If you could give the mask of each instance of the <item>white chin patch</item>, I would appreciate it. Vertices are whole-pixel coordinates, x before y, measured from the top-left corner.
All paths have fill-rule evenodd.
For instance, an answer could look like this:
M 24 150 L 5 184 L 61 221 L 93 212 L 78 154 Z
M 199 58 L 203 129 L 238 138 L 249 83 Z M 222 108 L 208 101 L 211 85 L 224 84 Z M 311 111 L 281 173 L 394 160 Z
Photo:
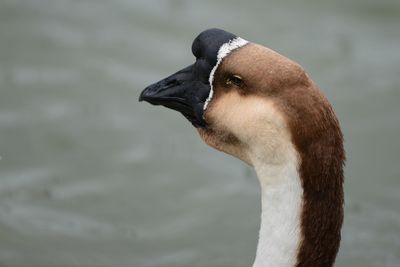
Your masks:
M 207 109 L 208 105 L 211 100 L 213 96 L 213 84 L 214 76 L 215 72 L 222 61 L 224 57 L 225 57 L 234 50 L 243 46 L 247 44 L 249 42 L 239 37 L 236 37 L 228 42 L 223 44 L 219 49 L 217 56 L 217 62 L 215 66 L 212 69 L 210 73 L 209 80 L 210 87 L 211 89 L 208 97 L 204 104 L 203 108 L 204 112 Z

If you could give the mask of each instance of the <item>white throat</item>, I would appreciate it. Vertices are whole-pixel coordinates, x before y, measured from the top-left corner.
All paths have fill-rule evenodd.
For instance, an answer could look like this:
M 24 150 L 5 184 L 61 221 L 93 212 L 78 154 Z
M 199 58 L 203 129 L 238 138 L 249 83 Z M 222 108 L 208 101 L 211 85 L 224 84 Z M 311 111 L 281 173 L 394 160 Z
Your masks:
M 259 235 L 259 239 L 255 261 L 253 267 L 284 267 L 295 266 L 298 251 L 301 239 L 300 220 L 303 191 L 297 167 L 298 161 L 295 153 L 290 153 L 289 160 L 282 164 L 267 164 L 259 162 L 254 164 L 261 186 L 262 204 L 261 223 Z

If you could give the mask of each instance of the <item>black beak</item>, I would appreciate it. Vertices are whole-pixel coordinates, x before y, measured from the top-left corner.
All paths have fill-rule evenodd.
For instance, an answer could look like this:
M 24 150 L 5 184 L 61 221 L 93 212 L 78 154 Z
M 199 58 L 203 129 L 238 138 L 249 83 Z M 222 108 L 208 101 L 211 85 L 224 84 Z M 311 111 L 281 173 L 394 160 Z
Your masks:
M 198 75 L 194 72 L 194 65 L 191 65 L 164 79 L 145 88 L 140 95 L 139 101 L 146 101 L 154 105 L 162 105 L 166 107 L 180 112 L 196 127 L 205 127 L 205 122 L 203 118 L 203 107 L 210 91 L 210 87 L 208 82 L 197 78 Z
M 228 43 L 234 39 L 236 35 L 220 29 L 209 29 L 199 34 L 194 40 L 192 44 L 192 52 L 196 59 L 195 63 L 160 81 L 145 88 L 139 97 L 139 101 L 146 101 L 154 105 L 162 105 L 166 107 L 180 112 L 196 127 L 206 127 L 206 123 L 203 117 L 204 110 L 204 105 L 210 93 L 211 89 L 209 82 L 210 75 L 212 70 L 217 65 L 217 60 L 218 52 L 222 45 Z

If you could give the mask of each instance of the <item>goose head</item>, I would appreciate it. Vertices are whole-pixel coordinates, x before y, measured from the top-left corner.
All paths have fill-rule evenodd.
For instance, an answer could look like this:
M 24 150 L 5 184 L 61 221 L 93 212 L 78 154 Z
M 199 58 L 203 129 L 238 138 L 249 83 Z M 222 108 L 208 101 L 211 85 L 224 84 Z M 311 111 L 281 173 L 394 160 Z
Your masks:
M 209 29 L 199 34 L 193 42 L 192 51 L 196 59 L 195 63 L 160 81 L 147 87 L 141 94 L 139 100 L 144 100 L 155 105 L 162 105 L 180 112 L 195 126 L 204 142 L 214 148 L 238 158 L 255 168 L 261 185 L 263 200 L 263 211 L 257 255 L 254 266 L 332 266 L 339 247 L 341 226 L 343 218 L 343 167 L 344 157 L 343 140 L 338 121 L 330 104 L 299 64 L 264 46 L 247 41 L 231 33 L 218 29 Z M 291 254 L 288 260 L 282 260 L 285 253 Z M 271 209 L 268 203 L 275 205 L 275 209 Z M 278 231 L 282 236 L 275 236 Z

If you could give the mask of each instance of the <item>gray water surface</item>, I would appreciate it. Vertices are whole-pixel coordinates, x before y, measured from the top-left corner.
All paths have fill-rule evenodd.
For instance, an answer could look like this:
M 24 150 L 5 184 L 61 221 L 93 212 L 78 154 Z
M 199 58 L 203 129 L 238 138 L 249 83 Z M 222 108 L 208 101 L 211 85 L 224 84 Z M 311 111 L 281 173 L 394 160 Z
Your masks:
M 400 266 L 400 181 L 399 177 L 400 133 L 400 2 L 395 0 L 373 1 L 344 0 L 325 3 L 316 0 L 288 1 L 188 1 L 180 0 L 158 1 L 135 0 L 91 1 L 42 0 L 0 0 L 0 266 L 150 266 L 251 266 L 255 253 L 259 220 L 259 188 L 253 171 L 237 160 L 209 148 L 201 142 L 194 129 L 179 113 L 137 102 L 138 95 L 144 87 L 191 63 L 193 59 L 190 50 L 192 39 L 201 31 L 210 27 L 221 27 L 244 38 L 270 47 L 302 64 L 328 97 L 336 110 L 345 135 L 347 152 L 346 185 L 346 214 L 343 232 L 343 240 L 336 266 Z

